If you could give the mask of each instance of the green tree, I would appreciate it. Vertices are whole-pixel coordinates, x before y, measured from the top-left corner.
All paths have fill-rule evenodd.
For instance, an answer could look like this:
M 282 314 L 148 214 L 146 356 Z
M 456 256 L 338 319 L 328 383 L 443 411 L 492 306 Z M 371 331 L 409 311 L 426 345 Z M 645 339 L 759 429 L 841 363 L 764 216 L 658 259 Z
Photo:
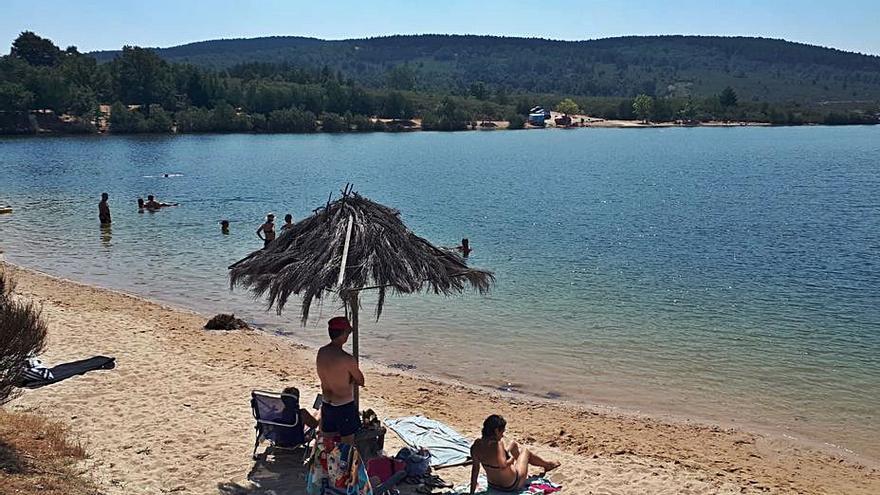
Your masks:
M 481 81 L 475 81 L 470 85 L 469 92 L 470 96 L 479 100 L 484 100 L 488 97 L 488 92 L 485 84 Z
M 149 116 L 146 122 L 146 131 L 153 133 L 167 133 L 171 132 L 173 126 L 173 122 L 170 116 L 160 105 L 155 104 L 149 106 Z
M 21 84 L 8 82 L 0 82 L 0 111 L 16 112 L 19 111 L 27 111 L 31 109 L 34 101 L 34 94 Z
M 446 96 L 436 108 L 434 112 L 427 113 L 423 118 L 422 123 L 422 127 L 427 130 L 453 131 L 466 129 L 471 118 L 464 109 L 459 106 L 454 99 Z
M 304 111 L 297 108 L 291 108 L 287 109 L 281 109 L 270 112 L 267 118 L 267 127 L 269 131 L 275 133 L 300 132 L 315 132 L 317 125 L 315 115 L 309 111 Z
M 362 132 L 378 130 L 383 130 L 381 124 L 377 125 L 368 117 L 364 115 L 358 114 L 353 114 L 349 120 L 349 124 L 358 132 Z
M 207 132 L 212 130 L 211 122 L 212 112 L 206 109 L 191 107 L 176 113 L 175 117 L 177 121 L 177 131 L 182 133 L 201 132 Z
M 394 91 L 386 95 L 383 102 L 381 113 L 381 115 L 388 118 L 399 119 L 412 117 L 414 112 L 412 101 L 402 93 Z
M 98 101 L 94 92 L 89 88 L 77 85 L 72 88 L 68 94 L 67 111 L 72 114 L 78 116 L 84 116 L 93 117 L 98 108 Z
M 137 104 L 164 104 L 170 102 L 172 94 L 171 73 L 167 64 L 151 50 L 138 47 L 125 46 L 120 57 L 114 61 L 112 69 L 114 77 L 116 95 L 122 102 Z
M 240 113 L 230 104 L 224 101 L 220 101 L 214 107 L 211 118 L 211 130 L 221 132 L 245 132 L 249 131 L 253 128 L 253 124 L 247 115 Z
M 399 90 L 405 90 L 410 91 L 416 88 L 417 78 L 415 70 L 407 64 L 403 64 L 393 67 L 386 75 L 386 83 L 388 88 Z
M 691 121 L 696 119 L 697 113 L 697 109 L 696 105 L 692 99 L 688 98 L 688 99 L 682 108 L 678 112 L 680 118 L 684 120 Z
M 507 105 L 511 102 L 506 87 L 502 86 L 496 88 L 495 95 L 494 99 L 497 104 L 502 105 Z
M 531 108 L 535 106 L 533 100 L 523 97 L 519 97 L 515 105 L 515 112 L 520 115 L 524 116 L 528 115 Z
M 141 133 L 146 132 L 147 128 L 144 116 L 139 111 L 131 111 L 122 103 L 117 101 L 111 106 L 110 125 L 110 132 L 122 134 L 127 133 Z
M 325 132 L 345 132 L 351 130 L 345 120 L 339 115 L 335 113 L 326 113 L 322 115 L 321 122 L 321 130 Z
M 569 98 L 565 98 L 556 105 L 555 110 L 566 115 L 579 114 L 581 111 L 579 107 L 576 102 Z
M 508 125 L 508 129 L 522 129 L 525 127 L 526 119 L 521 115 L 517 113 L 512 113 L 507 117 Z
M 654 105 L 654 99 L 645 94 L 639 94 L 634 100 L 632 106 L 633 111 L 645 124 L 649 121 L 653 113 Z
M 21 59 L 33 66 L 54 66 L 59 63 L 62 57 L 62 52 L 51 40 L 41 37 L 30 31 L 23 31 L 16 39 L 11 46 L 10 57 Z
M 738 97 L 736 93 L 732 87 L 728 86 L 727 85 L 721 93 L 718 98 L 721 105 L 726 109 L 732 107 L 738 106 Z

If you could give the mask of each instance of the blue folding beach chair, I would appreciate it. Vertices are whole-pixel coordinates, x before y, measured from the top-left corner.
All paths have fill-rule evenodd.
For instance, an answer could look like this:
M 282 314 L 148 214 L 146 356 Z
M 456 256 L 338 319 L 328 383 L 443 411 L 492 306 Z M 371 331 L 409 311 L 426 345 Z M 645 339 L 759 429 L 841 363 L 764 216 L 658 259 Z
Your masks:
M 261 442 L 268 441 L 271 448 L 292 449 L 307 445 L 314 437 L 314 430 L 305 428 L 300 416 L 299 396 L 291 393 L 277 393 L 254 390 L 251 395 L 251 402 L 252 412 L 256 422 L 255 426 L 256 434 L 253 456 L 254 460 L 258 459 L 257 450 Z

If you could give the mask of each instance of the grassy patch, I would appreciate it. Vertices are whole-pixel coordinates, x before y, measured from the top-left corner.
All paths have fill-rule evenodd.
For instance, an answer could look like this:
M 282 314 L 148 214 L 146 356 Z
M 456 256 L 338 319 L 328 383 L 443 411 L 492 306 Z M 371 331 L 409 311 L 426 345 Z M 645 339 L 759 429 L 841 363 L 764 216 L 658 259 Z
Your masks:
M 60 423 L 54 422 L 33 414 L 15 413 L 0 410 L 0 485 L 2 493 L 28 495 L 92 495 L 100 493 L 94 484 L 77 470 L 77 462 L 86 458 L 87 454 L 80 442 L 72 438 L 67 427 Z

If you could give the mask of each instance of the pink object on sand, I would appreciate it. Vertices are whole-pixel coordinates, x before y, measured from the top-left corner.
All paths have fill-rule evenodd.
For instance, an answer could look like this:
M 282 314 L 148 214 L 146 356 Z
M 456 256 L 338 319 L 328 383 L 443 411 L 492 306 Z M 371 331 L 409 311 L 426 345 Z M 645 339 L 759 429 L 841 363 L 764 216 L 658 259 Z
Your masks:
M 384 482 L 391 478 L 395 473 L 406 470 L 406 464 L 404 461 L 388 457 L 378 457 L 369 460 L 367 464 L 367 473 L 370 478 L 377 477 L 383 482 Z

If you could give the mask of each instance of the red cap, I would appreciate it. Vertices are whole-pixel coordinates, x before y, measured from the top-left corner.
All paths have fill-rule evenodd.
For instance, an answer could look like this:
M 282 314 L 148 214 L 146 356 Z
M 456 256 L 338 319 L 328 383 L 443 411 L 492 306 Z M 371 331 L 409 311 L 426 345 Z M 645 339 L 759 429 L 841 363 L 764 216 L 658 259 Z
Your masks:
M 328 326 L 329 330 L 351 330 L 352 328 L 350 323 L 348 319 L 342 316 L 331 318 L 328 322 Z

